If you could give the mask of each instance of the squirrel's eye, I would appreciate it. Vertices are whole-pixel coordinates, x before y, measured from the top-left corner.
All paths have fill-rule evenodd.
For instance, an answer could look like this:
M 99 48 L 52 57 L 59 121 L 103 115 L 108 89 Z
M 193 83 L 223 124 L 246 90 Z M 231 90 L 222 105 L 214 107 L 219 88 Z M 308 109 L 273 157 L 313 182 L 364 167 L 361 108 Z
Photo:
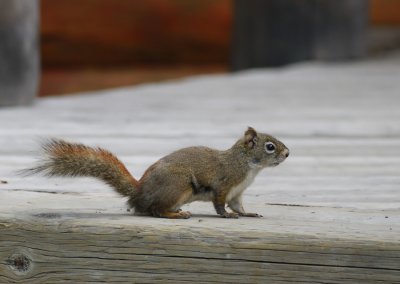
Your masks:
M 268 142 L 265 144 L 265 148 L 266 152 L 270 154 L 275 152 L 276 147 L 272 142 Z

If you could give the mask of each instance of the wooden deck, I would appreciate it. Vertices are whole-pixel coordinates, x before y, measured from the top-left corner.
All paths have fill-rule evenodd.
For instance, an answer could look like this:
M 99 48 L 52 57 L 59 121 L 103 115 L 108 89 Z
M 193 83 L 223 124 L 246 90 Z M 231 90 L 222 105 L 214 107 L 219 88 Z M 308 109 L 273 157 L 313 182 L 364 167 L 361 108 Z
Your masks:
M 281 69 L 255 70 L 228 75 L 206 76 L 171 82 L 58 98 L 41 99 L 32 107 L 0 108 L 0 278 L 0 283 L 101 283 L 322 283 L 400 283 L 400 53 L 388 57 L 360 62 L 334 64 L 306 63 Z M 57 137 L 104 147 L 117 154 L 137 178 L 151 163 L 173 150 L 190 145 L 205 145 L 222 149 L 230 147 L 248 125 L 277 136 L 291 149 L 291 155 L 286 162 L 276 168 L 264 170 L 245 194 L 245 208 L 263 215 L 261 219 L 245 218 L 231 220 L 217 217 L 210 203 L 194 203 L 186 207 L 195 215 L 190 220 L 172 220 L 133 216 L 126 210 L 125 201 L 100 182 L 89 179 L 48 179 L 41 177 L 18 178 L 13 172 L 33 164 L 40 138 Z

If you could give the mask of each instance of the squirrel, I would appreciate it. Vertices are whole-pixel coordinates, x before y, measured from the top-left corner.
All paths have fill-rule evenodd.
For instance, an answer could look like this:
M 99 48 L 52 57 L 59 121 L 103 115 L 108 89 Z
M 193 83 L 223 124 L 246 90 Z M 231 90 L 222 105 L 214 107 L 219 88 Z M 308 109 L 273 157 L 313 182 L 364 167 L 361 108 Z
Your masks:
M 212 201 L 218 215 L 227 218 L 236 218 L 240 216 L 255 217 L 263 217 L 256 213 L 248 213 L 243 209 L 242 200 L 242 193 L 253 181 L 262 168 L 276 166 L 283 162 L 289 155 L 289 149 L 280 141 L 270 135 L 256 132 L 255 128 L 249 127 L 244 134 L 230 149 L 222 151 L 200 146 L 180 149 L 162 158 L 149 167 L 138 181 L 134 178 L 119 159 L 110 152 L 101 148 L 92 148 L 82 144 L 70 143 L 63 140 L 53 139 L 42 145 L 45 155 L 42 161 L 34 167 L 23 171 L 27 174 L 43 173 L 47 176 L 86 177 L 93 177 L 101 180 L 110 186 L 121 195 L 128 197 L 128 207 L 135 209 L 135 214 L 169 218 L 191 218 L 191 213 L 180 209 L 182 205 L 195 201 Z M 233 212 L 227 212 L 225 208 L 226 204 Z

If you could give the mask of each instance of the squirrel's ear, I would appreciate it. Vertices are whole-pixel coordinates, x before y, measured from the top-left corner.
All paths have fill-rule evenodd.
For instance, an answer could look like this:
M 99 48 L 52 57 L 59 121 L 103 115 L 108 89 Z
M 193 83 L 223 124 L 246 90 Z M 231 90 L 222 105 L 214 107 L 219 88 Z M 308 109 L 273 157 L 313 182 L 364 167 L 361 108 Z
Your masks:
M 257 143 L 257 133 L 255 129 L 249 126 L 244 135 L 245 141 L 245 145 L 250 148 L 254 148 Z

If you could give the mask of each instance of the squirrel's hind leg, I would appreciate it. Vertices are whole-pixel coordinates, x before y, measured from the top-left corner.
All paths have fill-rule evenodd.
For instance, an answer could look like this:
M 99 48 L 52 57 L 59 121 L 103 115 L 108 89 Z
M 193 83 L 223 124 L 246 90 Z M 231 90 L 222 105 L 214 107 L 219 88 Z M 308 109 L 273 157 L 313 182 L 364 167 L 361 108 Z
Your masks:
M 180 219 L 187 219 L 191 217 L 192 216 L 190 212 L 189 211 L 185 211 L 175 212 L 167 211 L 165 212 L 159 212 L 158 211 L 157 216 L 163 218 Z
M 164 197 L 160 203 L 160 200 L 157 204 L 153 204 L 152 209 L 152 215 L 156 217 L 166 218 L 179 219 L 188 219 L 193 215 L 188 211 L 182 211 L 181 206 L 191 201 L 192 195 L 192 190 L 189 188 L 182 192 L 179 196 L 172 194 L 168 194 L 170 195 Z M 173 191 L 171 192 L 177 192 Z

